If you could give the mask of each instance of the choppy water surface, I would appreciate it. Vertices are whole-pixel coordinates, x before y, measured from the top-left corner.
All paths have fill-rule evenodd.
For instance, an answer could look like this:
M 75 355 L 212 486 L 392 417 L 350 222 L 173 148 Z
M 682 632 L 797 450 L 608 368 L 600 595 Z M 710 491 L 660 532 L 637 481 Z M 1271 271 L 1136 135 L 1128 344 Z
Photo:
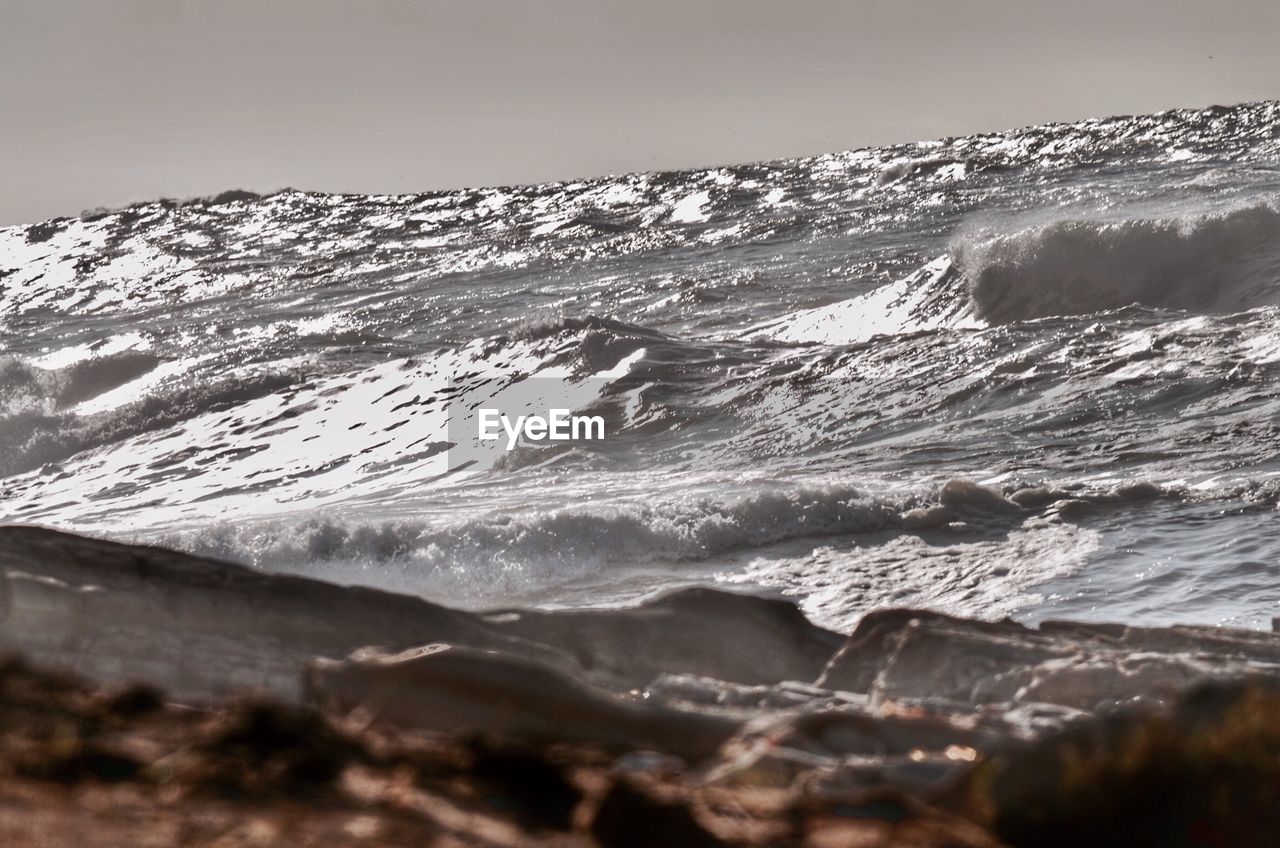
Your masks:
M 923 605 L 967 614 L 1267 624 L 1280 610 L 1280 326 L 1280 104 L 1260 104 L 1086 122 L 753 165 L 523 187 L 391 196 L 300 193 L 152 203 L 0 231 L 0 516 L 124 538 L 154 540 L 276 569 L 412 591 L 460 605 L 625 603 L 667 586 L 711 582 L 793 594 L 821 621 L 844 627 L 875 605 Z M 525 447 L 461 468 L 450 466 L 444 418 L 451 385 L 482 392 L 574 384 L 588 374 L 601 389 L 573 401 L 624 423 L 602 443 Z M 1008 502 L 952 480 L 981 482 L 1015 498 Z

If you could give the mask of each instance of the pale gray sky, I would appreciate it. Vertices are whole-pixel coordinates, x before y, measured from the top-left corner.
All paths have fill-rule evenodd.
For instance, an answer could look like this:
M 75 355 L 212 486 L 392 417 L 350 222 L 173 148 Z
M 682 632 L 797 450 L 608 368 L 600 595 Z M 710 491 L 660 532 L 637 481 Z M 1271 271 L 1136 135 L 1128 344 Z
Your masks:
M 237 187 L 382 192 L 521 182 L 791 156 L 1058 120 L 1280 97 L 1280 3 L 1268 0 L 628 0 L 0 0 L 0 226 L 161 196 L 183 197 Z

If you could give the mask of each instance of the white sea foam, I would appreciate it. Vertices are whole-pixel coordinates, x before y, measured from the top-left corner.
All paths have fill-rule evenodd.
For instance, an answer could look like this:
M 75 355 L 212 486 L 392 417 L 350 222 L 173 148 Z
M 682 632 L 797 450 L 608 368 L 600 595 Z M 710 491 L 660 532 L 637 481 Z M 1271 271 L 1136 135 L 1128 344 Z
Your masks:
M 883 286 L 861 296 L 826 306 L 801 311 L 754 326 L 747 331 L 748 335 L 790 342 L 808 342 L 831 345 L 856 343 L 881 335 L 915 332 L 943 327 L 969 327 L 979 325 L 972 318 L 964 300 L 953 295 L 957 281 L 950 259 L 944 256 L 934 260 L 915 273 L 895 283 Z
M 706 189 L 691 193 L 676 203 L 671 213 L 671 220 L 684 223 L 695 223 L 705 221 L 707 217 L 702 208 L 710 201 L 710 194 Z

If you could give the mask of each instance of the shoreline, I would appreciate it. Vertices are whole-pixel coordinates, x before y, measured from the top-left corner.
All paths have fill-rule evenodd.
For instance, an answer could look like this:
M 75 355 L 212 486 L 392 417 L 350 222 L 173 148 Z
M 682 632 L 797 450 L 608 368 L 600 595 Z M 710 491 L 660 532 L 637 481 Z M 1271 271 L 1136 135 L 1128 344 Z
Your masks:
M 388 845 L 446 832 L 458 844 L 740 844 L 998 845 L 1063 844 L 1068 835 L 1116 840 L 1137 821 L 1177 845 L 1192 813 L 1254 845 L 1280 834 L 1280 819 L 1268 794 L 1280 781 L 1280 654 L 1280 633 L 1198 626 L 1152 627 L 1049 621 L 1034 627 L 894 608 L 869 613 L 849 635 L 816 627 L 789 602 L 707 589 L 678 590 L 630 609 L 462 612 L 405 595 L 282 575 L 160 548 L 121 544 L 30 526 L 0 526 L 0 650 L 26 658 L 0 672 L 7 699 L 22 691 L 73 716 L 74 742 L 64 751 L 16 718 L 3 738 L 54 770 L 17 770 L 8 794 L 26 792 L 47 808 L 47 834 L 89 819 L 118 825 L 142 809 L 176 822 L 217 805 L 230 823 L 246 803 L 275 823 L 266 844 L 325 844 L 279 823 L 306 806 L 314 786 L 257 797 L 242 784 L 267 765 L 230 765 L 232 794 L 195 779 L 159 780 L 157 768 L 178 751 L 197 751 L 193 775 L 215 770 L 220 757 L 249 756 L 228 726 L 287 761 L 328 739 L 325 817 L 364 816 L 365 844 Z M 410 751 L 431 751 L 409 771 L 453 770 L 446 784 L 416 781 L 405 802 L 357 800 L 351 782 L 388 787 Z M 136 718 L 102 710 L 123 692 L 166 693 Z M 1185 812 L 1143 808 L 1153 784 L 1188 797 Z M 25 824 L 0 805 L 0 828 L 21 846 Z M 1130 821 L 1099 819 L 1099 804 L 1130 803 Z M 88 798 L 119 791 L 130 797 L 129 807 L 85 805 Z M 493 803 L 485 787 L 495 780 L 517 801 Z M 1080 785 L 1083 774 L 1116 788 L 1105 797 Z M 561 801 L 527 800 L 549 785 L 561 786 Z M 685 834 L 634 841 L 649 826 Z M 527 819 L 564 807 L 553 828 Z

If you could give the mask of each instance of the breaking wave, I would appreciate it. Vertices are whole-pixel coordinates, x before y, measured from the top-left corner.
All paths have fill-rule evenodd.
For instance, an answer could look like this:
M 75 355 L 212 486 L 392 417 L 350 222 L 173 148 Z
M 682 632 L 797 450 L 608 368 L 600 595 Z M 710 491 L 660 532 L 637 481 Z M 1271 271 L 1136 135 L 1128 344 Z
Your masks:
M 1165 217 L 1068 218 L 1025 226 L 985 227 L 952 240 L 948 252 L 897 282 L 831 305 L 798 311 L 752 327 L 747 334 L 787 342 L 850 344 L 881 336 L 932 330 L 1000 325 L 1038 319 L 1087 315 L 1132 306 L 1200 314 L 1224 314 L 1280 304 L 1280 211 L 1270 200 L 1225 210 Z
M 839 485 L 764 488 L 734 499 L 697 497 L 587 509 L 565 509 L 439 524 L 410 520 L 397 522 L 351 522 L 333 517 L 243 525 L 222 524 L 190 533 L 159 536 L 161 543 L 271 569 L 342 573 L 362 569 L 365 579 L 397 589 L 485 592 L 519 592 L 571 581 L 621 565 L 696 563 L 730 554 L 757 551 L 788 541 L 826 537 L 920 535 L 929 538 L 970 540 L 1004 534 L 1033 518 L 1058 517 L 1065 520 L 1156 499 L 1177 497 L 1179 493 L 1146 483 L 1120 485 L 1108 489 L 1030 485 L 1003 491 L 955 479 L 925 492 L 874 495 L 868 488 Z
M 953 244 L 952 257 L 969 290 L 975 316 L 994 325 L 1055 316 L 1082 315 L 1134 305 L 1200 313 L 1233 312 L 1280 303 L 1280 211 L 1270 202 L 1186 216 L 1092 220 L 1062 220 L 1009 233 L 972 237 Z

